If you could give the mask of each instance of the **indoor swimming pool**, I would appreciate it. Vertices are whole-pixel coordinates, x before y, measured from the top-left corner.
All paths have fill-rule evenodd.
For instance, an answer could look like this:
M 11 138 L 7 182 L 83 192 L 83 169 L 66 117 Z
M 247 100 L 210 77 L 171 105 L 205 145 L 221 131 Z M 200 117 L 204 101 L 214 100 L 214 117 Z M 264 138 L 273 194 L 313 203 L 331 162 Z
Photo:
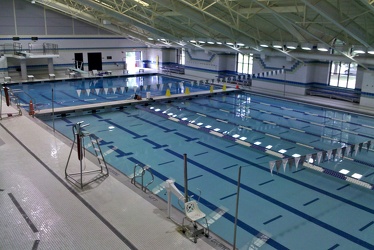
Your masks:
M 133 99 L 135 94 L 139 95 L 143 98 L 147 98 L 147 91 L 151 97 L 158 96 L 164 96 L 169 88 L 171 94 L 181 94 L 187 91 L 194 92 L 198 91 L 209 90 L 210 86 L 206 85 L 199 81 L 193 81 L 180 78 L 156 74 L 139 75 L 110 77 L 98 77 L 79 79 L 69 79 L 61 81 L 50 81 L 30 83 L 15 84 L 7 85 L 20 100 L 22 106 L 28 110 L 30 100 L 34 103 L 36 111 L 45 109 L 58 108 L 108 102 L 128 100 Z
M 374 201 L 373 190 L 345 181 L 342 176 L 360 180 L 370 186 L 374 184 L 373 151 L 371 141 L 374 136 L 374 119 L 370 117 L 297 103 L 245 92 L 228 93 L 151 103 L 147 105 L 129 106 L 114 112 L 102 112 L 81 116 L 65 115 L 59 118 L 44 120 L 50 127 L 54 123 L 56 130 L 73 140 L 72 126 L 81 120 L 90 125 L 84 129 L 98 137 L 106 162 L 129 177 L 133 174 L 135 164 L 149 166 L 156 180 L 147 188 L 166 201 L 165 180 L 174 179 L 177 187 L 183 192 L 184 174 L 184 154 L 187 155 L 189 195 L 198 200 L 201 190 L 200 207 L 207 215 L 211 231 L 230 243 L 234 243 L 234 227 L 237 193 L 238 171 L 242 166 L 238 214 L 236 245 L 240 249 L 374 249 Z M 319 168 L 304 167 L 302 160 L 311 166 L 317 165 L 328 172 L 321 172 Z M 283 164 L 282 159 L 293 159 L 293 163 Z M 178 202 L 174 198 L 174 207 L 179 208 Z M 297 165 L 295 158 L 303 158 Z M 87 150 L 93 149 L 87 144 Z M 271 175 L 270 166 L 274 167 Z

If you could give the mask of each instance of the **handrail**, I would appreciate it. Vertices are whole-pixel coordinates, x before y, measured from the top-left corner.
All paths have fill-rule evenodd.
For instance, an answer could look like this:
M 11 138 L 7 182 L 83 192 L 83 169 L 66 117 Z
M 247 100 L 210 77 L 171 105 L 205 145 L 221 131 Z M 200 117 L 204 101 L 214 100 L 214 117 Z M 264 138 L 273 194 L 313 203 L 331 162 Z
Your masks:
M 140 166 L 137 164 L 135 164 L 134 169 L 133 177 L 131 179 L 131 183 L 135 186 L 139 188 L 144 192 L 146 192 L 148 186 L 154 182 L 154 176 L 150 169 L 150 167 L 146 165 L 144 166 Z M 146 172 L 149 172 L 151 175 L 151 181 L 145 185 L 144 184 L 144 176 Z M 141 187 L 138 187 L 136 184 L 135 178 L 138 178 L 136 177 L 141 177 Z M 140 170 L 137 171 L 137 168 L 140 167 Z

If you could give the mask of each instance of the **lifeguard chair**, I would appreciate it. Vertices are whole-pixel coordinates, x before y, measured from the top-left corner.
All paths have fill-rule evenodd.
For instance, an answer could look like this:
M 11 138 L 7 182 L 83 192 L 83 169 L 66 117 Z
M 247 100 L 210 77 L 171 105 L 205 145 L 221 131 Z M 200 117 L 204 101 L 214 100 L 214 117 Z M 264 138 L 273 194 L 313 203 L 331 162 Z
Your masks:
M 192 200 L 185 203 L 184 206 L 185 217 L 183 218 L 182 225 L 182 230 L 185 235 L 193 239 L 193 242 L 196 243 L 197 241 L 198 236 L 203 234 L 207 237 L 209 237 L 209 227 L 208 222 L 206 216 L 206 214 L 201 211 L 198 206 L 198 203 L 194 200 Z M 200 229 L 198 228 L 198 224 L 196 223 L 200 220 L 204 220 L 205 222 L 205 226 L 201 224 L 200 225 Z M 189 223 L 190 224 L 186 225 L 185 224 L 186 219 Z

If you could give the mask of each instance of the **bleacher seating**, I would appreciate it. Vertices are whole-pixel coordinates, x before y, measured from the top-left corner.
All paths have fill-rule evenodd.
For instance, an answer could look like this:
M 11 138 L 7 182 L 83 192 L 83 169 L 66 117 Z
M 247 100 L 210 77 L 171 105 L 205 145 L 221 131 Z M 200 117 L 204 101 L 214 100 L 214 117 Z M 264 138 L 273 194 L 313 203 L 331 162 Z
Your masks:
M 341 91 L 340 89 L 336 89 L 330 88 L 332 89 L 322 88 L 316 88 L 314 87 L 307 90 L 307 95 L 316 96 L 327 97 L 331 99 L 335 99 L 348 101 L 352 102 L 359 103 L 360 99 L 360 93 L 356 91 L 352 90 L 353 91 Z

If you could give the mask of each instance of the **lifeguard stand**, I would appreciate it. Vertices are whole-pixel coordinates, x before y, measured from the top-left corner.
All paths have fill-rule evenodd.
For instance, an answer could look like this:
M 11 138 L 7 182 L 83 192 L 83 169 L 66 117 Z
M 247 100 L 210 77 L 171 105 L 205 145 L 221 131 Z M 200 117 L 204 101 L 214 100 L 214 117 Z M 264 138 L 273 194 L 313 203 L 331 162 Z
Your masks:
M 65 170 L 65 178 L 75 185 L 83 189 L 83 187 L 95 181 L 108 176 L 109 172 L 102 152 L 100 148 L 99 142 L 97 137 L 92 134 L 82 129 L 85 127 L 90 125 L 88 124 L 83 125 L 83 121 L 82 121 L 75 124 L 72 129 L 74 135 L 74 139 L 69 156 L 67 162 Z M 83 163 L 85 156 L 86 148 L 90 145 L 92 145 L 94 153 L 99 163 L 99 169 L 93 168 L 86 170 Z M 73 149 L 76 144 L 77 150 L 79 163 L 79 167 L 78 172 L 68 172 L 69 163 L 72 153 Z M 89 142 L 86 146 L 85 141 L 87 137 L 89 140 Z M 73 166 L 69 167 L 73 169 Z

